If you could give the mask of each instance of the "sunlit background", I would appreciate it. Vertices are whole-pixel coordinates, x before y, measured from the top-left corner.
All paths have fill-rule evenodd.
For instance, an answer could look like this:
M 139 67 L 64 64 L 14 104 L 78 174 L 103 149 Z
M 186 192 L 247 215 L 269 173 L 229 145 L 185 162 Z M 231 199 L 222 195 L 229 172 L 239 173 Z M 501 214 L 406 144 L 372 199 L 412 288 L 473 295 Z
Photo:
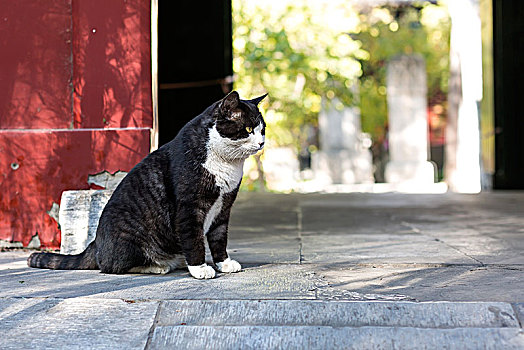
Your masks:
M 233 67 L 236 79 L 234 87 L 245 98 L 268 92 L 270 97 L 261 106 L 268 126 L 266 150 L 248 161 L 242 186 L 244 190 L 295 191 L 341 190 L 378 191 L 390 189 L 380 185 L 386 182 L 385 170 L 390 159 L 387 90 L 387 62 L 402 55 L 421 57 L 425 63 L 427 104 L 424 111 L 427 122 L 427 158 L 434 166 L 434 183 L 442 182 L 445 177 L 445 133 L 448 110 L 448 84 L 450 80 L 450 40 L 451 22 L 449 9 L 445 2 L 365 2 L 337 0 L 314 1 L 300 0 L 244 1 L 233 0 Z M 341 135 L 335 135 L 333 125 L 324 126 L 322 120 L 329 124 L 337 117 L 337 110 L 341 120 L 341 129 L 348 128 L 347 120 L 353 118 L 350 124 L 353 141 L 359 149 L 354 172 L 368 173 L 349 177 L 323 176 L 322 162 L 322 146 L 331 138 L 342 137 L 347 139 L 347 130 L 343 130 Z M 444 183 L 441 187 L 425 186 L 426 191 L 446 191 Z

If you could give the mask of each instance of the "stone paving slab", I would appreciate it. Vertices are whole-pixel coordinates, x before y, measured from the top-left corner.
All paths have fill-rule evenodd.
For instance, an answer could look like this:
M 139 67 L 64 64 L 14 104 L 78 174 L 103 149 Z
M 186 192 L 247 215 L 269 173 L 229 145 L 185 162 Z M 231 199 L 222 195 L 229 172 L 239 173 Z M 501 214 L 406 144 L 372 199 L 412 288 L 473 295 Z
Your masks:
M 453 248 L 427 236 L 415 234 L 408 235 L 386 234 L 339 234 L 333 233 L 329 234 L 329 240 L 334 243 L 331 245 L 325 244 L 326 235 L 308 234 L 302 233 L 302 254 L 304 263 L 335 263 L 339 262 L 352 263 L 410 263 L 415 264 L 419 263 L 442 264 L 472 264 L 478 262 Z
M 0 299 L 0 328 L 2 335 L 0 342 L 0 349 L 54 349 L 58 348 L 71 349 L 144 349 L 158 308 L 158 302 L 144 302 L 130 303 L 120 300 L 97 300 L 81 298 L 65 299 L 15 299 Z
M 261 194 L 263 200 L 259 201 L 242 193 L 234 206 L 234 213 L 231 217 L 228 239 L 228 248 L 231 256 L 244 264 L 281 263 L 300 263 L 300 245 L 297 202 L 293 196 L 287 197 Z
M 343 264 L 326 264 L 315 269 L 316 273 L 322 277 L 326 285 L 318 290 L 317 297 L 321 299 L 349 299 L 352 295 L 361 296 L 368 295 L 372 296 L 389 295 L 397 294 L 403 296 L 408 296 L 414 300 L 427 301 L 447 300 L 452 301 L 491 301 L 524 302 L 524 267 L 520 265 L 490 266 L 472 265 L 393 264 L 357 264 L 350 266 Z
M 269 230 L 269 233 L 266 229 L 257 230 L 253 227 L 249 228 L 244 227 L 232 226 L 230 234 L 228 238 L 228 252 L 232 258 L 244 264 L 283 263 L 300 263 L 300 246 L 301 242 L 296 229 L 285 229 Z M 208 251 L 208 259 L 211 260 L 211 256 Z
M 377 327 L 364 327 L 356 328 L 344 327 L 306 326 L 280 327 L 204 326 L 206 327 L 180 325 L 178 326 L 160 326 L 155 329 L 149 349 L 164 349 L 168 348 L 183 349 L 320 349 L 398 349 L 406 350 L 413 349 L 460 349 L 464 350 L 493 349 L 522 349 L 524 345 L 524 333 L 519 329 L 494 329 L 490 328 L 446 329 L 399 328 Z
M 320 202 L 316 205 L 299 203 L 303 214 L 302 225 L 302 231 L 306 233 L 316 233 L 321 235 L 338 234 L 366 234 L 370 235 L 379 234 L 411 234 L 415 233 L 410 225 L 406 225 L 406 219 L 413 217 L 418 217 L 426 213 L 435 215 L 435 208 L 377 208 L 361 207 L 355 208 L 343 203 L 336 207 L 334 202 L 330 205 L 321 205 L 325 203 Z
M 424 224 L 409 222 L 405 222 L 421 234 L 432 238 L 450 247 L 481 264 L 524 264 L 524 231 L 520 228 L 511 228 L 507 225 L 501 223 L 496 227 L 491 227 L 488 231 L 486 228 L 489 224 L 472 218 L 465 222 L 458 222 L 452 219 L 445 223 L 431 224 Z
M 272 264 L 244 265 L 244 271 L 237 274 L 219 274 L 215 280 L 202 281 L 193 279 L 186 271 L 181 270 L 165 275 L 109 275 L 94 271 L 58 271 L 27 268 L 25 261 L 30 252 L 5 252 L 0 254 L 0 297 L 49 297 L 66 298 L 83 296 L 92 297 L 140 299 L 272 299 L 371 300 L 470 301 L 502 301 L 515 303 L 524 302 L 524 267 L 520 265 L 490 266 L 473 265 L 391 264 L 355 264 L 335 263 L 313 264 Z
M 305 266 L 282 264 L 248 266 L 241 272 L 233 274 L 218 274 L 217 278 L 210 280 L 197 280 L 191 277 L 187 271 L 181 269 L 166 275 L 147 275 L 131 274 L 119 275 L 103 274 L 98 271 L 67 271 L 23 268 L 27 254 L 18 259 L 14 269 L 2 269 L 0 263 L 0 298 L 12 297 L 37 298 L 47 297 L 60 298 L 88 297 L 97 298 L 117 298 L 137 300 L 192 299 L 314 299 L 317 279 L 312 271 Z

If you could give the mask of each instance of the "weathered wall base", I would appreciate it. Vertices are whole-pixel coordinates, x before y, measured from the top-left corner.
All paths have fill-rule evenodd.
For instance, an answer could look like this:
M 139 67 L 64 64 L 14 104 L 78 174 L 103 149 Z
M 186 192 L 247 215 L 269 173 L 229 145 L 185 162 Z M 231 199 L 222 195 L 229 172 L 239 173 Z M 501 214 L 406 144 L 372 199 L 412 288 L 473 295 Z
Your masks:
M 129 170 L 149 152 L 150 128 L 112 130 L 108 129 L 92 130 L 39 131 L 22 132 L 18 131 L 0 131 L 0 186 L 1 190 L 0 203 L 0 239 L 12 242 L 21 242 L 25 248 L 34 235 L 39 234 L 42 248 L 58 248 L 60 244 L 60 232 L 56 220 L 49 213 L 54 203 L 59 202 L 63 190 L 74 189 L 89 189 L 88 174 L 94 174 L 106 170 L 113 173 L 119 170 Z

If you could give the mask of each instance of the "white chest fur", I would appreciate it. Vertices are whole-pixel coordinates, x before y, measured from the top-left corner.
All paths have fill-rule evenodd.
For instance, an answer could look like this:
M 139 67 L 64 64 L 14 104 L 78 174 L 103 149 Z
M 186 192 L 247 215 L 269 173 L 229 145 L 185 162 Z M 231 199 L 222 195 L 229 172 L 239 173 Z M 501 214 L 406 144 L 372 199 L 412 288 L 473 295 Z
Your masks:
M 207 233 L 213 222 L 222 210 L 223 200 L 223 195 L 232 191 L 237 187 L 241 180 L 243 173 L 244 158 L 238 159 L 228 159 L 227 155 L 229 154 L 234 146 L 235 141 L 223 138 L 219 134 L 214 126 L 210 131 L 210 138 L 207 147 L 207 158 L 203 165 L 206 170 L 214 176 L 216 186 L 220 188 L 220 192 L 219 196 L 206 215 L 204 222 L 204 235 Z

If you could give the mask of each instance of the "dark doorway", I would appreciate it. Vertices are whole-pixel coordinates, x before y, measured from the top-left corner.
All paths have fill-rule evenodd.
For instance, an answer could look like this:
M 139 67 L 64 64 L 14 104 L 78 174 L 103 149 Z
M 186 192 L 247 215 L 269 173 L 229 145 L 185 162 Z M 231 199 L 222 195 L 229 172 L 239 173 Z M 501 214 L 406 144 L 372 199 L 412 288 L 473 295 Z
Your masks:
M 521 86 L 524 79 L 524 2 L 520 1 L 494 0 L 493 5 L 494 77 L 495 87 L 494 91 L 495 107 L 495 166 L 494 189 L 524 189 L 524 114 L 523 95 Z
M 202 112 L 207 106 L 223 97 L 232 87 L 232 33 L 231 0 L 218 0 L 202 2 L 198 1 L 183 1 L 159 0 L 158 11 L 158 79 L 159 85 L 158 104 L 159 142 L 160 146 L 170 141 L 187 122 Z

